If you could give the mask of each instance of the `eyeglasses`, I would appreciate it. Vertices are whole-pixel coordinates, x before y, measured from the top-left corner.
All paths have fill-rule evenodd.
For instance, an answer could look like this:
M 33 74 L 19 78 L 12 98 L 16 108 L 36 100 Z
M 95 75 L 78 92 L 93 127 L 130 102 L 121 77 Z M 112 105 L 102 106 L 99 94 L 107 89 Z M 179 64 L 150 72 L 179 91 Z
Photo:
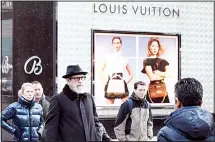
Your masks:
M 86 79 L 86 76 L 82 76 L 80 77 L 73 77 L 69 78 L 70 80 L 73 79 L 76 81 L 78 81 L 82 80 L 82 81 Z

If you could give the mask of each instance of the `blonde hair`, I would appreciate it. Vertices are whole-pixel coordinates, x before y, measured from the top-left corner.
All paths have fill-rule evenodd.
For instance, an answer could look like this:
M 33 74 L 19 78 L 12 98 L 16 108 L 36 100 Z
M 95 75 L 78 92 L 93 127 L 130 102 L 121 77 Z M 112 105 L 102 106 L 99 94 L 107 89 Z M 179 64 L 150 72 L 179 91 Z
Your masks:
M 165 51 L 165 50 L 161 43 L 159 38 L 155 37 L 151 37 L 148 42 L 148 56 L 151 56 L 150 47 L 151 45 L 154 41 L 158 43 L 159 47 L 159 50 L 157 54 L 158 57 L 162 55 Z
M 21 93 L 21 89 L 19 89 L 18 92 L 18 96 L 19 98 L 22 94 Z
M 34 88 L 32 83 L 26 82 L 27 83 L 23 83 L 20 90 L 18 92 L 19 97 L 20 96 L 24 94 L 24 89 L 25 91 L 26 86 L 30 86 L 30 87 Z

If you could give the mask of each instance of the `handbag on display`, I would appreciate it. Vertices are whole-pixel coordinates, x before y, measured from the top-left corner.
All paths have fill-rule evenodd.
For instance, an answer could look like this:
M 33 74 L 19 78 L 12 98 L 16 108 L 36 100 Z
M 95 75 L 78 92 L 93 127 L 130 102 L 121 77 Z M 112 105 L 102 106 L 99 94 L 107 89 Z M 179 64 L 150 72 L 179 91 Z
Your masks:
M 109 98 L 122 98 L 129 93 L 127 92 L 126 91 L 126 84 L 122 77 L 117 74 L 113 75 L 115 76 L 112 76 L 108 82 L 108 84 L 106 92 L 106 96 Z
M 148 90 L 149 96 L 151 99 L 159 98 L 163 98 L 167 96 L 167 91 L 165 83 L 161 81 L 156 81 L 154 82 L 149 84 Z

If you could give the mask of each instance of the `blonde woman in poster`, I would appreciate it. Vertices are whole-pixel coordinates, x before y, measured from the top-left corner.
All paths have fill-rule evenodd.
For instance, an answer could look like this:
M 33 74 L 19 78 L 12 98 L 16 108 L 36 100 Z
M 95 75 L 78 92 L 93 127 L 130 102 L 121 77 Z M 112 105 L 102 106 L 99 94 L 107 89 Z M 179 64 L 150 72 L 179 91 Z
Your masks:
M 141 72 L 145 74 L 149 77 L 150 81 L 147 92 L 146 99 L 151 103 L 170 103 L 166 85 L 165 82 L 165 77 L 166 79 L 169 75 L 168 71 L 169 65 L 168 61 L 167 61 L 164 59 L 160 58 L 160 57 L 164 52 L 165 51 L 164 48 L 161 43 L 159 38 L 155 37 L 153 37 L 149 39 L 147 48 L 148 52 L 148 56 L 143 62 L 143 68 Z
M 122 39 L 119 37 L 117 36 L 112 38 L 113 52 L 113 53 L 107 56 L 103 65 L 102 64 L 101 74 L 103 74 L 105 69 L 109 77 L 106 78 L 102 75 L 104 77 L 101 77 L 103 84 L 104 82 L 104 87 L 106 102 L 106 104 L 114 104 L 116 98 L 117 99 L 121 99 L 123 103 L 125 101 L 126 101 L 129 96 L 128 83 L 132 80 L 133 76 L 133 74 L 131 68 L 128 63 L 128 60 L 124 57 L 121 54 L 122 43 Z M 123 73 L 126 69 L 129 75 L 128 81 L 123 78 Z

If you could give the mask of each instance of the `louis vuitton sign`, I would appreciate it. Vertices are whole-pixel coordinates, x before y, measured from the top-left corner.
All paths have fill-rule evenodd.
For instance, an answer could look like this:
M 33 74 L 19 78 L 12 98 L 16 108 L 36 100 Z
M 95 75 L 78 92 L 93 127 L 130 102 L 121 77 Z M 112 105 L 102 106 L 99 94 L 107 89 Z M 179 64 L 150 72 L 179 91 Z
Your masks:
M 118 4 L 111 4 L 99 3 L 101 4 L 94 3 L 93 6 L 93 12 L 95 13 L 112 14 L 119 14 L 123 15 L 127 14 L 131 14 L 143 16 L 155 16 L 172 17 L 176 17 L 176 18 L 180 16 L 180 9 L 176 8 L 156 6 L 148 6 L 144 5 L 144 3 L 140 5 L 130 5 L 122 4 L 124 5 Z

